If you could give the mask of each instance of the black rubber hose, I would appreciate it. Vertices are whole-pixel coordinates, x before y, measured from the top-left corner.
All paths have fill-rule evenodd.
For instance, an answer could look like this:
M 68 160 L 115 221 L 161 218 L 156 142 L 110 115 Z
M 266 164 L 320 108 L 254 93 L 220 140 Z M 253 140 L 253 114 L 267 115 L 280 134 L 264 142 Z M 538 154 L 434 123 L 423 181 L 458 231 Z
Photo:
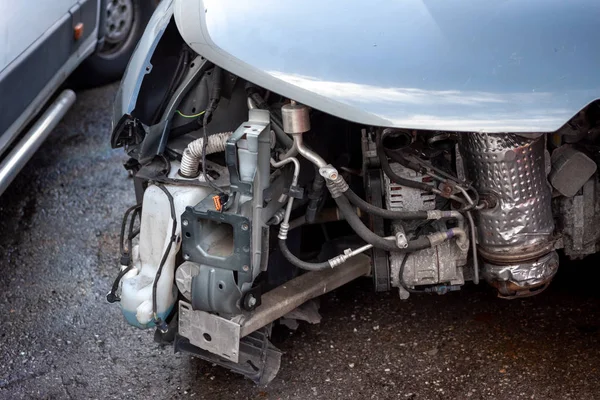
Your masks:
M 385 153 L 389 158 L 405 167 L 418 172 L 423 173 L 424 167 L 418 164 L 419 163 L 412 162 L 408 160 L 398 151 L 391 150 L 384 148 Z
M 387 251 L 404 252 L 412 252 L 432 247 L 431 243 L 427 237 L 420 237 L 414 240 L 409 241 L 407 248 L 398 248 L 393 240 L 387 239 L 377 235 L 367 228 L 356 214 L 353 207 L 345 196 L 336 197 L 335 200 L 340 211 L 344 216 L 346 220 L 354 231 L 366 242 L 373 245 L 373 246 Z
M 315 178 L 313 182 L 311 190 L 308 196 L 309 200 L 310 200 L 305 213 L 306 217 L 306 222 L 310 224 L 314 222 L 320 203 L 323 197 L 323 190 L 325 183 L 325 179 L 317 172 Z
M 318 271 L 331 268 L 331 267 L 328 261 L 324 262 L 316 263 L 307 262 L 299 259 L 293 254 L 291 252 L 287 246 L 286 241 L 282 239 L 279 239 L 279 246 L 281 251 L 283 255 L 290 263 L 299 268 L 304 270 L 313 271 Z
M 406 254 L 403 259 L 401 265 L 399 272 L 399 282 L 401 285 L 407 292 L 412 293 L 425 293 L 425 291 L 424 290 L 412 289 L 407 286 L 404 280 L 404 272 L 407 260 L 410 255 Z
M 381 208 L 368 203 L 350 189 L 349 189 L 344 193 L 350 202 L 367 213 L 387 219 L 396 220 L 426 220 L 428 216 L 426 211 L 394 211 Z
M 418 182 L 403 178 L 397 175 L 391 168 L 387 159 L 384 147 L 382 146 L 381 139 L 381 134 L 377 132 L 376 139 L 377 154 L 380 161 L 381 167 L 386 175 L 394 182 L 400 185 L 417 189 L 430 193 L 435 192 L 435 188 L 426 183 Z
M 152 289 L 152 308 L 156 326 L 162 331 L 164 332 L 167 326 L 165 322 L 161 318 L 157 317 L 157 288 L 158 282 L 161 276 L 164 265 L 173 245 L 177 240 L 176 230 L 177 228 L 177 222 L 174 203 L 174 200 L 170 192 L 161 183 L 156 185 L 164 192 L 168 199 L 170 206 L 170 212 L 172 221 L 173 221 L 170 240 L 162 257 L 153 282 Z

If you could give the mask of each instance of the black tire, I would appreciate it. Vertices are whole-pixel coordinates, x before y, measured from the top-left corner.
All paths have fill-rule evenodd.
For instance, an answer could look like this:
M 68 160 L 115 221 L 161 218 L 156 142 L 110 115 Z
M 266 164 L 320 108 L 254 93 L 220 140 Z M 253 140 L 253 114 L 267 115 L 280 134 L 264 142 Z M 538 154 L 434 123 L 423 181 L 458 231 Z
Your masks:
M 110 43 L 105 40 L 103 46 L 83 62 L 76 70 L 71 77 L 72 83 L 78 87 L 94 87 L 110 83 L 121 78 L 127 66 L 129 60 L 157 4 L 157 0 L 131 0 L 133 7 L 133 22 L 127 36 L 121 41 L 117 43 Z M 100 12 L 106 12 L 105 9 Z

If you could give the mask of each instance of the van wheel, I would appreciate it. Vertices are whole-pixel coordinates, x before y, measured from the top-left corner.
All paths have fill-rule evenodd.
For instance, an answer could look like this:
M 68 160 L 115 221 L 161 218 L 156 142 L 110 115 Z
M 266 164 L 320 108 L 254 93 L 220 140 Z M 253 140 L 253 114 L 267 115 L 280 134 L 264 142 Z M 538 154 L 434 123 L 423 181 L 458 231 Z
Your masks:
M 157 0 L 107 0 L 105 7 L 105 33 L 103 46 L 85 60 L 74 73 L 73 78 L 75 85 L 89 87 L 103 85 L 119 79 L 124 72 L 128 62 L 156 6 Z

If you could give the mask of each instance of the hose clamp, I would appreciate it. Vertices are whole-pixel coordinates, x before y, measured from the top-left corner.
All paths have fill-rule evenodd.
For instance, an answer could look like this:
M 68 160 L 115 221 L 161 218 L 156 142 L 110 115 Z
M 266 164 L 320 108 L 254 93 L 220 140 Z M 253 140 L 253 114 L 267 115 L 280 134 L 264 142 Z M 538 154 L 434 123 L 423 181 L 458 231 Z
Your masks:
M 329 260 L 328 261 L 331 268 L 334 268 L 344 263 L 350 256 L 346 254 L 341 254 Z
M 289 229 L 289 224 L 285 222 L 282 222 L 280 226 L 278 237 L 278 239 L 282 240 L 286 240 L 287 238 L 288 233 Z
M 444 242 L 454 236 L 453 234 L 454 232 L 450 230 L 451 231 L 440 232 L 436 232 L 427 236 L 427 237 L 431 244 L 431 247 L 433 247 L 443 243 Z
M 430 210 L 428 211 L 427 212 L 427 219 L 430 220 L 439 220 L 439 219 L 443 218 L 443 212 L 439 210 Z

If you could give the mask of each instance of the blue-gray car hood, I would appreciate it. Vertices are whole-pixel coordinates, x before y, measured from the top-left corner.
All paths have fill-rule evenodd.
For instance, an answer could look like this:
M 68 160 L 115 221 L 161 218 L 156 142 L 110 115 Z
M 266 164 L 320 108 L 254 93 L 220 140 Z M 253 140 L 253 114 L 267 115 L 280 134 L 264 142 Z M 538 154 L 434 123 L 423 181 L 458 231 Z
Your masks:
M 249 2 L 234 0 L 175 0 L 175 19 L 182 36 L 193 49 L 224 68 L 257 84 L 331 114 L 365 124 L 411 128 L 497 132 L 520 131 L 554 131 L 590 102 L 600 97 L 600 42 L 596 35 L 600 10 L 598 0 L 561 1 L 401 0 L 392 1 L 306 0 L 295 2 L 272 0 Z
M 323 0 L 242 2 L 235 0 L 174 0 L 174 8 L 169 3 L 160 9 L 145 34 L 148 46 L 140 46 L 136 55 L 140 62 L 129 75 L 134 86 L 128 91 L 134 98 L 137 94 L 136 85 L 151 54 L 138 54 L 145 50 L 151 52 L 170 15 L 174 11 L 177 25 L 186 42 L 201 55 L 239 76 L 278 93 L 339 117 L 369 125 L 464 131 L 511 132 L 555 131 L 590 102 L 600 97 L 600 42 L 596 39 L 597 18 L 600 14 L 600 3 L 594 0 L 497 1 L 408 0 L 359 2 L 350 0 Z

